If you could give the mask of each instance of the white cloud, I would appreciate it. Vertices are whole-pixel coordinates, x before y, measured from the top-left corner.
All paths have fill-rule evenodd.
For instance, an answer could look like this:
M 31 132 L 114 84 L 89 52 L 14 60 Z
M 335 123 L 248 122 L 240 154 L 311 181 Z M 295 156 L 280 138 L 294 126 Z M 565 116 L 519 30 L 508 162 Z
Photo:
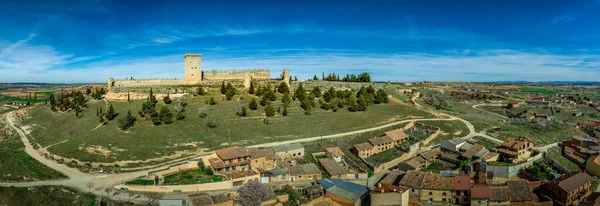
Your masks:
M 550 20 L 550 23 L 558 24 L 561 23 L 565 23 L 573 21 L 579 18 L 582 14 L 583 13 L 570 13 L 566 14 L 560 15 Z

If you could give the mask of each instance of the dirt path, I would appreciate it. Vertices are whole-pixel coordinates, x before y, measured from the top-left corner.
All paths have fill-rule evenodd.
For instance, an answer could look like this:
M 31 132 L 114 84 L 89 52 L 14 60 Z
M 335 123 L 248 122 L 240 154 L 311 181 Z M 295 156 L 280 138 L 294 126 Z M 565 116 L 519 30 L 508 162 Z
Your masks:
M 478 107 L 483 106 L 494 106 L 496 107 L 507 106 L 503 104 L 477 104 L 479 105 L 474 105 L 473 108 L 483 112 L 485 112 L 489 114 L 494 115 L 501 118 L 505 119 L 509 119 L 509 117 L 502 115 L 489 111 L 483 109 L 479 109 Z

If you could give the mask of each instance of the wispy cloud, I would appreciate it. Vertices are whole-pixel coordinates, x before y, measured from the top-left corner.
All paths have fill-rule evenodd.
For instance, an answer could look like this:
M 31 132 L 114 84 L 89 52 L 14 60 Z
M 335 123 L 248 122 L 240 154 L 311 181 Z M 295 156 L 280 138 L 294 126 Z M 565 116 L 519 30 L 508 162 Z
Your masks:
M 579 18 L 582 14 L 583 13 L 570 13 L 566 14 L 560 15 L 550 20 L 550 23 L 557 24 L 563 23 L 567 23 L 575 20 Z
M 18 42 L 11 44 L 5 48 L 0 52 L 0 59 L 10 55 L 13 51 L 22 45 L 25 44 L 31 40 L 35 37 L 35 34 L 30 34 L 28 37 L 28 38 L 20 40 Z

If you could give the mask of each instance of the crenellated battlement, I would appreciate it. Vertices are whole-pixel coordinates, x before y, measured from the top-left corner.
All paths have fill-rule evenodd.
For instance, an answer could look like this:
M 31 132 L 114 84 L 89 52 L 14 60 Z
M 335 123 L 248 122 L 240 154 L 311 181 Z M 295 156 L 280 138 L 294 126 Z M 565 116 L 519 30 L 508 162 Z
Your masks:
M 249 87 L 252 80 L 271 80 L 271 75 L 270 70 L 260 68 L 244 69 L 240 70 L 232 69 L 228 71 L 219 71 L 214 69 L 209 71 L 202 71 L 202 54 L 198 53 L 192 53 L 186 52 L 184 55 L 184 79 L 174 78 L 161 78 L 127 79 L 116 79 L 108 78 L 108 84 L 109 88 L 116 87 L 135 87 L 158 86 L 189 85 L 202 84 L 203 82 L 210 83 L 225 81 L 244 81 L 244 86 Z M 284 69 L 283 73 L 276 80 L 280 81 L 282 80 L 288 84 L 289 84 L 289 69 Z

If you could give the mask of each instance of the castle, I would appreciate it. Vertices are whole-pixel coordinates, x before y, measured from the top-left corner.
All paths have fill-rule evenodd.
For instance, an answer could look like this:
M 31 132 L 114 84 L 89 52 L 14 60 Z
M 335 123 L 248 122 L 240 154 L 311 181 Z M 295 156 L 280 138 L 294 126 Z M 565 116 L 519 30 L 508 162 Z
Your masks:
M 191 85 L 205 84 L 206 85 L 219 84 L 223 81 L 243 81 L 244 87 L 249 88 L 250 86 L 250 82 L 254 80 L 271 80 L 270 70 L 264 69 L 249 69 L 237 71 L 236 70 L 226 71 L 220 71 L 214 70 L 202 72 L 202 54 L 186 53 L 184 56 L 184 79 L 170 79 L 166 78 L 148 79 L 118 79 L 108 78 L 108 86 L 109 90 L 113 88 L 122 87 L 136 87 L 159 86 L 168 86 Z M 280 77 L 273 80 L 279 80 L 284 82 L 289 85 L 290 74 L 288 69 L 284 69 Z

